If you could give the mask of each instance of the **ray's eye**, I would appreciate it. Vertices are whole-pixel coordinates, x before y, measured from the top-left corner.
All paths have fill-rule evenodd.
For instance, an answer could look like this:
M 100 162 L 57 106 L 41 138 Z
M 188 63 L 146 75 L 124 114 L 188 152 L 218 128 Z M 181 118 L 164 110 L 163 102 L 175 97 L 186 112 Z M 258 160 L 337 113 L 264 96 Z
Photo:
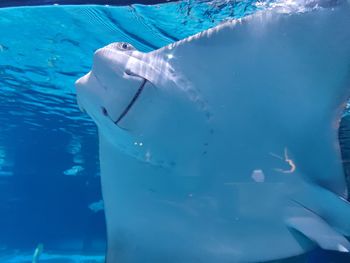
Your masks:
M 124 51 L 135 50 L 135 48 L 131 45 L 125 42 L 120 42 L 119 44 L 118 42 L 118 47 L 119 49 Z

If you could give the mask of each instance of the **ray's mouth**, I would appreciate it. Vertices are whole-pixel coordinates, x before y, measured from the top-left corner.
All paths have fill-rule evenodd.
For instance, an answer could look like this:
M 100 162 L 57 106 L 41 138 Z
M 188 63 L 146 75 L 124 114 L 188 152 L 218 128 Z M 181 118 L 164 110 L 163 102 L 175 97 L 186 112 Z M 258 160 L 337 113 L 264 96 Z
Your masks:
M 133 106 L 139 98 L 143 91 L 148 80 L 143 77 L 131 72 L 130 70 L 126 70 L 125 73 L 126 74 L 130 76 L 138 77 L 142 79 L 142 81 L 139 87 L 135 93 L 134 95 L 126 106 L 122 111 L 120 115 L 118 116 L 116 120 L 113 120 L 113 119 L 109 114 L 106 108 L 102 106 L 101 110 L 103 115 L 109 118 L 113 123 L 119 127 L 120 127 L 119 124 L 132 108 Z

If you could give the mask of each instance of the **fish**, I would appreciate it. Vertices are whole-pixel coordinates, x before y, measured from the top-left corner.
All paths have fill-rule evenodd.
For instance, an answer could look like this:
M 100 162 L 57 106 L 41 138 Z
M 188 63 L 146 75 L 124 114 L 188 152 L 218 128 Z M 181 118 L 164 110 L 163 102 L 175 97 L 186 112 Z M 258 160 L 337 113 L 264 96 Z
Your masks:
M 142 52 L 125 42 L 112 43 L 94 52 L 92 70 L 76 81 L 77 104 L 93 119 L 98 128 L 101 181 L 107 230 L 107 263 L 124 262 L 205 262 L 263 262 L 301 255 L 317 247 L 347 253 L 350 249 L 350 207 L 338 136 L 339 123 L 350 93 L 350 5 L 348 1 L 279 1 L 244 18 L 228 20 L 210 29 L 150 52 Z

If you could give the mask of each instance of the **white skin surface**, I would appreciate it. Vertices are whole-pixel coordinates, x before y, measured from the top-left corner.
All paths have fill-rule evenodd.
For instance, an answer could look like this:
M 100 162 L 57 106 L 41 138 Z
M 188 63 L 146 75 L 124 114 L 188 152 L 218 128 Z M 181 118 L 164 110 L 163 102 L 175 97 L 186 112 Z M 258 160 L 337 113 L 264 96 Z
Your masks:
M 77 81 L 78 104 L 94 119 L 99 129 L 101 176 L 108 234 L 108 249 L 107 262 L 250 262 L 278 259 L 303 253 L 313 246 L 311 240 L 328 249 L 348 249 L 349 243 L 341 236 L 350 234 L 349 224 L 350 212 L 349 206 L 344 198 L 347 191 L 340 155 L 335 123 L 339 121 L 341 108 L 350 92 L 350 28 L 350 8 L 345 4 L 333 8 L 293 14 L 280 14 L 272 10 L 260 12 L 239 22 L 229 22 L 213 30 L 146 54 L 115 44 L 96 51 L 92 72 Z M 144 80 L 148 81 L 139 97 L 118 125 L 114 124 L 131 100 Z M 265 180 L 252 180 L 252 172 L 261 169 Z M 306 231 L 313 227 L 316 231 Z

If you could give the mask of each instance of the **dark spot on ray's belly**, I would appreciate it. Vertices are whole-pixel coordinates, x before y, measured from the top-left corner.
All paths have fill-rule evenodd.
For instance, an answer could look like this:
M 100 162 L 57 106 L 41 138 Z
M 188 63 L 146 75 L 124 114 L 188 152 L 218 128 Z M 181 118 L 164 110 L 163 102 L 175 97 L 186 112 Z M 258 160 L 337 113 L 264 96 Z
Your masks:
M 104 116 L 108 116 L 108 113 L 105 107 L 102 107 L 102 113 Z

